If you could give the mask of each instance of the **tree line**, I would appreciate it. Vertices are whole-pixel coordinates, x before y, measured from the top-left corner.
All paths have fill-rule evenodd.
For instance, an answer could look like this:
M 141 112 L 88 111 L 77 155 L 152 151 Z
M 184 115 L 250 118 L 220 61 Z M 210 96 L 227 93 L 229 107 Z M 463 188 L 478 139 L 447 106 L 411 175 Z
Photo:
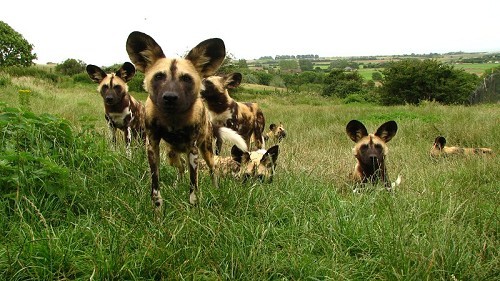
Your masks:
M 298 93 L 306 91 L 317 92 L 326 97 L 334 97 L 342 99 L 346 102 L 372 102 L 386 105 L 405 104 L 417 104 L 425 100 L 434 101 L 446 104 L 468 104 L 471 100 L 471 96 L 485 78 L 466 72 L 432 58 L 422 59 L 411 58 L 394 61 L 386 62 L 382 71 L 373 73 L 371 80 L 366 81 L 357 71 L 359 64 L 351 60 L 341 59 L 332 61 L 327 71 L 315 69 L 309 57 L 315 57 L 315 55 L 305 55 L 296 60 L 280 59 L 278 65 L 265 69 L 251 70 L 245 60 L 234 60 L 229 55 L 220 70 L 220 73 L 242 72 L 244 83 L 265 85 L 283 88 Z M 18 33 L 5 23 L 0 21 L 0 66 L 13 75 L 20 75 L 30 72 L 40 76 L 39 71 L 26 71 L 27 67 L 31 66 L 37 57 L 33 50 L 33 46 Z M 55 73 L 68 77 L 79 83 L 92 83 L 85 73 L 86 62 L 75 59 L 68 59 L 55 67 Z M 143 91 L 142 86 L 143 75 L 138 72 L 136 76 L 129 84 L 130 90 L 139 92 Z M 50 77 L 52 81 L 61 80 L 53 74 L 43 74 L 44 78 Z M 488 71 L 489 75 L 499 75 L 500 67 Z M 119 68 L 119 64 L 106 67 L 105 71 L 113 71 Z M 499 96 L 494 88 L 493 95 Z

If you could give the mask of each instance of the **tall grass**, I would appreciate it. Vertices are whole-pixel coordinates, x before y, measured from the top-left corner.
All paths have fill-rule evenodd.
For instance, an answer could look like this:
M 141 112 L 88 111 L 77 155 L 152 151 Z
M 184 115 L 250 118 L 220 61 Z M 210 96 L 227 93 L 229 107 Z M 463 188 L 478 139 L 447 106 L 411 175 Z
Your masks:
M 386 107 L 354 104 L 343 105 L 337 100 L 327 99 L 313 93 L 237 93 L 236 99 L 259 102 L 266 116 L 266 124 L 284 122 L 288 135 L 281 144 L 276 177 L 271 184 L 243 183 L 230 178 L 220 178 L 220 189 L 212 188 L 207 171 L 200 174 L 201 201 L 197 207 L 189 206 L 187 176 L 174 188 L 175 170 L 165 164 L 161 166 L 161 185 L 165 203 L 162 211 L 154 211 L 149 196 L 149 175 L 145 152 L 138 144 L 129 160 L 121 144 L 112 150 L 107 139 L 101 98 L 92 85 L 65 86 L 28 77 L 0 76 L 0 100 L 5 103 L 0 107 L 0 179 L 2 183 L 0 205 L 0 279 L 15 280 L 91 279 L 96 280 L 234 279 L 251 280 L 281 279 L 290 280 L 494 280 L 500 275 L 498 202 L 500 173 L 498 157 L 458 157 L 431 159 L 428 152 L 436 135 L 444 135 L 450 144 L 491 147 L 498 153 L 500 146 L 500 108 L 496 105 L 465 107 L 426 103 L 419 106 Z M 391 179 L 401 174 L 404 182 L 392 193 L 388 193 L 380 186 L 370 186 L 357 195 L 352 192 L 354 184 L 347 179 L 355 163 L 351 150 L 354 143 L 345 135 L 345 126 L 350 119 L 359 119 L 372 131 L 387 120 L 397 120 L 399 132 L 389 144 L 388 168 Z M 30 90 L 29 98 L 19 98 L 19 90 Z M 136 94 L 141 101 L 145 95 Z

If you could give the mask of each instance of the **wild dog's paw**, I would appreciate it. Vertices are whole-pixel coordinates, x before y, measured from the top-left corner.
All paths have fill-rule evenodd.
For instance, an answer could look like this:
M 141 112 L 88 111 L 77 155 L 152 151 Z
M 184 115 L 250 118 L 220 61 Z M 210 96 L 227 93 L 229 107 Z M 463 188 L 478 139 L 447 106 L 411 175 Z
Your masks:
M 163 200 L 159 191 L 154 191 L 152 195 L 152 201 L 155 207 L 159 208 L 163 204 Z

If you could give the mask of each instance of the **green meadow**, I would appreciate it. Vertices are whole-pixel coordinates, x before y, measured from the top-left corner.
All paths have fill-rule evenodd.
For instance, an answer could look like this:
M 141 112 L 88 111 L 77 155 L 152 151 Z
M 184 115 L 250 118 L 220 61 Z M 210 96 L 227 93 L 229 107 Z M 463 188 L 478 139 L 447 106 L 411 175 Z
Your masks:
M 326 98 L 314 93 L 291 93 L 283 91 L 240 91 L 234 98 L 241 101 L 254 101 L 260 104 L 266 117 L 266 124 L 283 122 L 288 136 L 281 142 L 275 178 L 272 183 L 242 182 L 231 178 L 220 178 L 220 188 L 213 188 L 207 171 L 200 171 L 200 202 L 196 207 L 188 204 L 188 176 L 184 177 L 176 187 L 171 187 L 177 172 L 163 161 L 160 177 L 164 206 L 155 212 L 150 199 L 150 180 L 144 148 L 136 144 L 131 158 L 127 158 L 122 142 L 114 149 L 108 139 L 102 102 L 95 85 L 55 82 L 29 77 L 13 77 L 0 72 L 0 222 L 0 280 L 359 280 L 497 280 L 500 275 L 499 205 L 500 199 L 500 106 L 496 104 L 472 106 L 445 106 L 435 103 L 387 107 L 365 104 L 342 104 L 340 100 Z M 366 186 L 361 193 L 352 193 L 355 184 L 347 177 L 356 164 L 352 152 L 353 143 L 345 134 L 345 126 L 352 119 L 361 120 L 371 132 L 387 120 L 395 120 L 399 127 L 397 134 L 389 143 L 388 172 L 392 180 L 401 175 L 402 183 L 391 194 L 380 185 Z M 450 145 L 492 148 L 496 153 L 490 156 L 431 158 L 429 152 L 435 136 L 444 135 Z M 131 93 L 144 102 L 145 94 Z M 222 153 L 227 154 L 231 147 L 225 146 Z

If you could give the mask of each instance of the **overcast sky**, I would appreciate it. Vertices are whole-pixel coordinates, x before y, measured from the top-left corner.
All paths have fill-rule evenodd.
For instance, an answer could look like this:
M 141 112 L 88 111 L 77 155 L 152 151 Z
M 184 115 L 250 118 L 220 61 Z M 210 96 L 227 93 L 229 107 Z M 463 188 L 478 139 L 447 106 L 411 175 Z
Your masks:
M 236 58 L 251 60 L 263 56 L 315 54 L 323 57 L 346 56 L 440 53 L 459 51 L 472 52 L 484 52 L 500 51 L 500 0 L 476 0 L 472 1 L 426 0 L 411 1 L 399 0 L 330 0 L 284 1 L 260 0 L 240 1 L 236 0 L 212 1 L 167 0 L 157 1 L 138 0 L 134 1 L 88 0 L 63 1 L 45 0 L 7 0 L 0 3 L 0 20 L 5 22 L 22 35 L 33 45 L 39 63 L 55 62 L 60 63 L 69 58 L 79 59 L 88 64 L 103 66 L 129 61 L 125 48 L 126 40 L 131 31 L 139 31 L 149 34 L 159 43 L 167 56 L 181 56 L 203 40 L 214 37 L 222 38 L 225 42 L 227 51 Z

